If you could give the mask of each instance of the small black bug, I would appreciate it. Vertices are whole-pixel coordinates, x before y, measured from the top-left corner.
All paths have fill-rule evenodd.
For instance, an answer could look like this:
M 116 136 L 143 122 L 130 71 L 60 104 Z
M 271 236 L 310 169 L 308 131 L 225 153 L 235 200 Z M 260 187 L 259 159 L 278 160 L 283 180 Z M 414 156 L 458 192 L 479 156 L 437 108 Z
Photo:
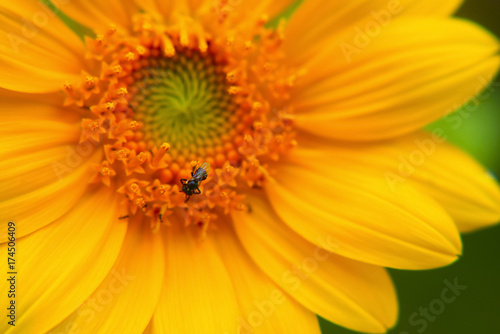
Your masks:
M 180 192 L 184 192 L 187 196 L 185 203 L 189 200 L 192 195 L 197 194 L 201 194 L 199 187 L 200 183 L 207 178 L 210 164 L 206 162 L 200 165 L 199 167 L 195 166 L 193 168 L 191 174 L 192 177 L 189 180 L 185 179 L 181 179 L 182 188 Z

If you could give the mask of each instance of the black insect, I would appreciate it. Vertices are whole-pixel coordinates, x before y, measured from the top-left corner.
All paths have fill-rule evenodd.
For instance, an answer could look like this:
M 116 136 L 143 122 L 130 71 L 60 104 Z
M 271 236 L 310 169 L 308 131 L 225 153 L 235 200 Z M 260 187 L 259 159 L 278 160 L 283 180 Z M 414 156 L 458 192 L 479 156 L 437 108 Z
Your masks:
M 195 166 L 193 168 L 191 174 L 192 177 L 189 180 L 185 179 L 181 179 L 182 188 L 181 192 L 184 192 L 187 196 L 185 203 L 189 200 L 192 195 L 197 194 L 201 194 L 199 187 L 200 182 L 206 179 L 208 175 L 209 167 L 210 169 L 210 164 L 205 162 L 200 165 L 199 167 Z

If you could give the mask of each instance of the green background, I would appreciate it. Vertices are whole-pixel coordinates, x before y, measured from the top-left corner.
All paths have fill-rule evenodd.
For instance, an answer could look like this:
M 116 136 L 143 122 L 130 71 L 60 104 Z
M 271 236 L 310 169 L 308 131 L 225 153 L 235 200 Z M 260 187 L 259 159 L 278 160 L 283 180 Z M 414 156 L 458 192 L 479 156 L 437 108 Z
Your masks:
M 390 271 L 396 286 L 400 307 L 399 321 L 396 327 L 388 332 L 392 334 L 476 334 L 500 334 L 500 225 L 494 227 L 468 234 L 462 237 L 464 249 L 462 259 L 449 266 L 435 270 L 423 271 L 404 271 L 394 270 Z M 470 153 L 494 174 L 500 177 L 500 89 L 496 88 L 493 96 L 482 103 L 458 129 L 454 130 L 449 123 L 441 121 L 430 126 L 444 129 L 449 139 Z M 465 2 L 456 16 L 466 18 L 478 23 L 500 37 L 500 0 L 470 0 Z M 457 278 L 459 284 L 468 286 L 455 301 L 445 305 L 445 310 L 432 321 L 426 320 L 428 326 L 424 328 L 422 324 L 412 325 L 409 317 L 421 308 L 428 308 L 431 303 L 436 307 L 437 303 L 432 301 L 441 298 L 441 292 L 445 287 L 445 280 L 452 282 Z M 357 333 L 337 326 L 320 318 L 322 333 L 349 334 Z M 419 315 L 413 320 L 426 319 Z M 495 81 L 500 83 L 500 75 Z

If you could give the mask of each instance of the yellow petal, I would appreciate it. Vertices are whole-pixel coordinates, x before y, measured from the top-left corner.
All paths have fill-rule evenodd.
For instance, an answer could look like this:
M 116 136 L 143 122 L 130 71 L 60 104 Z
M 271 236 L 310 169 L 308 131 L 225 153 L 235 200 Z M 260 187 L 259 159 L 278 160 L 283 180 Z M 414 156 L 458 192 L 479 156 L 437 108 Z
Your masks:
M 18 122 L 20 126 L 26 126 L 29 128 L 31 124 L 40 121 L 57 121 L 61 123 L 72 124 L 78 123 L 79 128 L 81 120 L 81 109 L 76 107 L 62 107 L 64 97 L 60 92 L 45 94 L 20 93 L 0 88 L 0 118 L 2 122 Z
M 16 190 L 13 194 L 6 194 L 5 198 L 0 201 L 0 243 L 7 241 L 7 221 L 15 221 L 19 227 L 18 238 L 31 233 L 42 227 L 51 223 L 69 211 L 77 202 L 88 187 L 88 183 L 94 171 L 89 167 L 99 162 L 102 154 L 99 150 L 87 159 L 82 158 L 73 147 L 68 145 L 68 147 L 73 150 L 65 155 L 64 160 L 51 162 L 51 166 L 43 168 L 44 186 L 37 188 L 33 187 L 19 176 L 6 183 Z M 35 176 L 36 170 L 31 168 L 30 177 Z M 16 183 L 24 193 L 20 193 L 15 187 Z M 49 174 L 52 167 L 53 174 Z
M 466 153 L 448 143 L 444 142 L 446 136 L 444 132 L 437 130 L 432 134 L 423 132 L 410 135 L 403 138 L 374 145 L 359 145 L 351 146 L 347 149 L 334 145 L 322 148 L 327 156 L 333 156 L 338 160 L 347 160 L 353 163 L 368 165 L 380 171 L 380 176 L 384 178 L 389 188 L 394 189 L 405 183 L 409 183 L 424 193 L 433 197 L 450 215 L 455 221 L 461 233 L 489 226 L 500 221 L 500 192 L 499 185 L 489 173 Z M 458 113 L 451 117 L 459 117 Z
M 63 332 L 68 333 L 140 333 L 145 329 L 151 318 L 159 297 L 164 273 L 164 261 L 162 241 L 160 234 L 153 234 L 147 222 L 136 220 L 128 222 L 120 221 L 120 225 L 129 225 L 128 230 L 122 248 L 114 265 L 102 282 L 82 305 L 74 313 L 69 316 L 50 333 L 56 334 Z
M 332 237 L 337 245 L 328 250 L 356 260 L 383 266 L 404 269 L 424 269 L 442 266 L 453 262 L 461 251 L 461 242 L 456 226 L 448 215 L 436 202 L 407 185 L 402 185 L 394 190 L 390 189 L 379 170 L 367 168 L 365 165 L 329 158 L 325 151 L 311 149 L 297 148 L 289 155 L 289 159 L 277 165 L 274 182 L 268 182 L 265 188 L 273 207 L 286 224 L 310 242 L 317 243 L 318 238 Z
M 500 190 L 498 183 L 488 171 L 459 149 L 445 143 L 435 156 L 431 156 L 425 168 L 415 174 L 416 187 L 435 198 L 449 213 L 456 223 L 461 232 L 467 232 L 497 224 L 500 220 Z
M 162 18 L 166 21 L 170 20 L 175 9 L 179 4 L 178 2 L 171 0 L 135 0 L 136 5 L 146 12 L 155 16 L 156 19 L 161 20 Z
M 206 28 L 216 31 L 226 26 L 221 26 L 219 22 L 224 21 L 227 27 L 233 30 L 241 30 L 237 33 L 240 38 L 254 38 L 246 33 L 255 33 L 255 27 L 257 24 L 266 23 L 279 14 L 292 4 L 296 2 L 295 0 L 262 0 L 258 1 L 248 0 L 238 0 L 234 1 L 218 0 L 211 1 L 209 0 L 186 0 L 186 6 L 187 8 L 181 11 L 191 12 L 193 16 L 198 16 L 201 21 Z
M 153 318 L 153 333 L 204 333 L 208 334 L 233 333 L 238 324 L 238 306 L 231 279 L 222 261 L 213 246 L 209 242 L 200 240 L 196 226 L 183 227 L 183 219 L 179 216 L 165 232 L 166 275 L 158 305 Z
M 261 18 L 266 17 L 270 19 L 279 14 L 291 5 L 297 1 L 293 0 L 264 0 L 256 2 L 251 0 L 240 0 L 236 1 L 228 2 L 226 6 L 229 13 L 229 17 L 233 19 L 237 18 L 249 21 Z
M 406 18 L 397 21 L 388 26 L 357 54 L 343 54 L 342 47 L 336 44 L 324 50 L 309 63 L 310 71 L 299 86 L 294 97 L 297 116 L 296 125 L 308 132 L 330 138 L 363 141 L 391 138 L 412 132 L 456 109 L 479 93 L 487 86 L 499 67 L 500 59 L 497 55 L 498 43 L 496 39 L 477 26 L 461 20 L 430 18 Z
M 0 160 L 0 189 L 2 189 L 0 196 L 0 201 L 4 201 L 43 187 L 58 180 L 52 164 L 55 161 L 64 161 L 68 153 L 67 148 L 68 144 L 64 146 L 57 146 L 52 148 L 48 148 L 25 153 L 8 155 L 5 159 Z
M 409 0 L 412 2 L 409 2 L 404 10 L 405 15 L 417 15 L 440 16 L 446 16 L 451 15 L 457 11 L 457 10 L 462 4 L 465 0 L 446 0 L 442 1 L 424 0 Z
M 152 327 L 152 322 L 151 320 L 146 328 L 143 332 L 143 334 L 153 334 Z
M 122 29 L 132 29 L 132 15 L 139 12 L 138 8 L 133 0 L 108 0 L 104 1 L 96 0 L 72 0 L 59 7 L 62 11 L 76 21 L 99 32 L 103 32 L 108 29 L 113 25 Z
M 241 245 L 235 233 L 229 226 L 230 221 L 223 221 L 213 235 L 214 242 L 232 280 L 237 296 L 238 304 L 240 309 L 239 326 L 243 333 L 267 333 L 271 334 L 278 333 L 301 333 L 305 334 L 312 333 L 321 334 L 319 323 L 314 313 L 308 310 L 287 295 L 264 274 L 252 261 Z M 238 333 L 236 328 L 228 333 Z
M 39 149 L 43 149 L 64 144 L 72 144 L 78 141 L 78 127 L 74 124 L 67 124 L 56 121 L 46 121 L 42 120 L 37 122 L 11 122 L 7 121 L 3 122 L 0 121 L 0 138 L 2 138 L 2 144 L 0 147 L 0 157 L 5 158 Z
M 61 321 L 69 314 L 78 308 L 99 285 L 113 265 L 119 253 L 127 228 L 126 224 L 118 223 L 118 212 L 115 203 L 115 192 L 105 189 L 98 192 L 88 194 L 67 214 L 49 226 L 16 241 L 16 274 L 17 293 L 16 297 L 17 319 L 15 327 L 8 325 L 6 321 L 0 322 L 0 332 L 5 333 L 45 333 Z M 8 304 L 7 285 L 2 283 L 0 299 L 4 305 Z M 3 254 L 7 254 L 7 244 L 1 244 L 0 249 Z M 22 226 L 17 225 L 17 231 L 21 231 Z
M 64 122 L 64 120 L 71 121 L 70 112 L 64 112 L 59 108 L 36 102 L 27 102 L 6 97 L 0 103 L 0 144 L 0 171 L 0 188 L 4 190 L 0 196 L 0 200 L 12 198 L 43 186 L 51 182 L 58 180 L 54 164 L 65 160 L 70 153 L 71 149 L 77 147 L 78 135 L 80 127 L 79 123 Z
M 9 94 L 0 89 L 0 144 L 0 185 L 4 192 L 0 195 L 1 221 L 0 226 L 4 227 L 7 220 L 16 220 L 21 227 L 19 236 L 26 235 L 52 222 L 70 209 L 78 200 L 87 187 L 91 171 L 89 164 L 97 163 L 100 157 L 96 147 L 88 143 L 78 144 L 80 128 L 80 123 L 74 122 L 79 118 L 79 114 L 37 101 L 36 98 L 44 99 L 50 95 L 44 96 L 34 95 L 36 100 L 28 98 L 29 94 Z M 0 242 L 5 242 L 5 228 L 0 233 Z
M 0 87 L 22 92 L 47 92 L 60 90 L 65 80 L 77 81 L 83 68 L 83 60 L 84 51 L 83 44 L 73 32 L 61 22 L 59 18 L 40 2 L 33 0 L 28 0 L 21 2 L 12 2 L 0 5 L 0 24 L 5 32 L 0 38 Z
M 11 159 L 23 154 L 39 150 L 77 143 L 79 139 L 79 135 L 81 126 L 77 119 L 74 118 L 70 111 L 64 111 L 60 108 L 37 102 L 23 102 L 17 99 L 8 100 L 7 96 L 4 100 L 0 101 L 0 143 L 0 160 Z
M 285 291 L 311 311 L 335 323 L 357 331 L 376 333 L 385 333 L 396 321 L 398 308 L 394 289 L 390 278 L 383 268 L 351 260 L 327 251 L 308 242 L 290 229 L 274 212 L 261 196 L 249 196 L 251 213 L 234 213 L 233 217 L 235 229 L 244 247 L 259 267 Z M 321 235 L 320 243 L 327 248 L 334 245 L 335 235 Z
M 367 26 L 377 25 L 385 27 L 400 17 L 419 15 L 430 16 L 447 16 L 454 12 L 463 1 L 459 0 L 446 0 L 442 1 L 426 0 L 338 0 L 334 1 L 314 0 L 305 0 L 291 18 L 286 29 L 285 48 L 289 57 L 289 61 L 299 64 L 329 44 L 333 45 L 338 48 L 339 43 L 348 37 L 352 37 L 352 33 Z

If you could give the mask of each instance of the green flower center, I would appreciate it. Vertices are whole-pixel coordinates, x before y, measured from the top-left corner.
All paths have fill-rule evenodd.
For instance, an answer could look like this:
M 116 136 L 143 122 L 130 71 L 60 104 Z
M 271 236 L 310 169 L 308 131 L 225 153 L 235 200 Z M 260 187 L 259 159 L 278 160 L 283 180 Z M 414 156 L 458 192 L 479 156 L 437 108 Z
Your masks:
M 132 96 L 130 104 L 134 111 L 136 119 L 144 123 L 143 131 L 147 140 L 152 140 L 157 144 L 168 142 L 173 147 L 186 153 L 197 153 L 199 148 L 214 147 L 222 142 L 221 137 L 229 132 L 233 126 L 230 120 L 235 111 L 236 106 L 231 95 L 227 92 L 229 87 L 226 83 L 226 78 L 222 65 L 216 63 L 210 55 L 205 55 L 195 51 L 178 53 L 173 57 L 152 57 L 133 73 L 135 80 L 131 87 Z

